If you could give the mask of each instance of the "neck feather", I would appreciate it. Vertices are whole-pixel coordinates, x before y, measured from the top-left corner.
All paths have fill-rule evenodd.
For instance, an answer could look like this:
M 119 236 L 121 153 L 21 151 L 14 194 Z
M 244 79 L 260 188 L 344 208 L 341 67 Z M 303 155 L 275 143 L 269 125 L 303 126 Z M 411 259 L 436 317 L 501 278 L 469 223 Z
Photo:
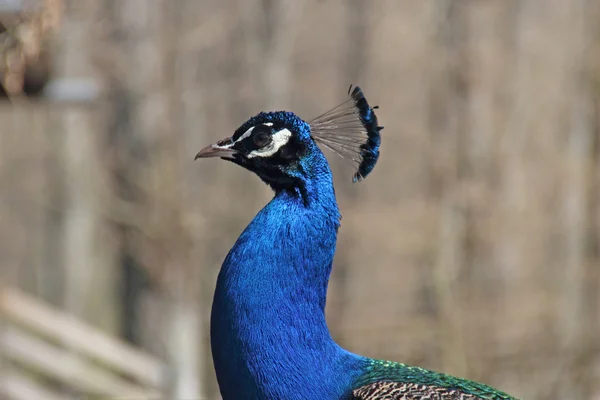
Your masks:
M 228 255 L 219 274 L 211 318 L 211 341 L 216 372 L 224 399 L 245 398 L 328 398 L 340 395 L 350 382 L 353 369 L 350 363 L 354 356 L 340 348 L 332 339 L 326 324 L 324 311 L 327 287 L 335 250 L 339 216 L 329 170 L 323 157 L 323 165 L 314 164 L 317 172 L 301 189 L 279 191 L 271 202 L 262 209 L 242 234 Z M 348 383 L 342 379 L 324 379 L 328 374 L 347 375 Z M 316 388 L 314 382 L 324 382 Z

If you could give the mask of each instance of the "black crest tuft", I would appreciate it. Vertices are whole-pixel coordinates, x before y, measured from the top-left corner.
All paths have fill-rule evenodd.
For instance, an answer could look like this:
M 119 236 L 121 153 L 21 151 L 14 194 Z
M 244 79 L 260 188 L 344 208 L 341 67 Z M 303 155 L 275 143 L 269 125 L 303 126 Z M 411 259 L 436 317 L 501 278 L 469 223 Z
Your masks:
M 348 91 L 349 99 L 323 114 L 312 120 L 309 124 L 311 128 L 311 134 L 314 140 L 343 158 L 351 161 L 356 164 L 357 170 L 353 177 L 353 181 L 357 182 L 364 178 L 372 171 L 378 160 L 381 140 L 380 133 L 384 126 L 378 126 L 378 120 L 374 110 L 378 109 L 378 106 L 370 107 L 361 89 L 357 86 L 353 89 L 352 84 Z

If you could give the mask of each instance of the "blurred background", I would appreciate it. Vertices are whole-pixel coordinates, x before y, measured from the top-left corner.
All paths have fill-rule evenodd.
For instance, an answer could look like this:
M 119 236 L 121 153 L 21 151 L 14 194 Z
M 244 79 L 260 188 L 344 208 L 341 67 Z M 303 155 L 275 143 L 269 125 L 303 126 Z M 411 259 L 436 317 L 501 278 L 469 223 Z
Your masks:
M 343 101 L 350 83 L 360 85 L 385 126 L 381 159 L 373 174 L 360 185 L 351 184 L 352 166 L 328 152 L 343 218 L 328 299 L 328 323 L 337 342 L 355 353 L 409 363 L 481 381 L 525 399 L 600 399 L 600 0 L 174 0 L 0 0 L 0 359 L 0 398 L 21 400 L 86 399 L 219 399 L 208 343 L 210 304 L 220 264 L 243 228 L 272 196 L 270 189 L 245 170 L 221 161 L 191 162 L 199 148 L 231 134 L 244 120 L 262 110 L 287 109 L 309 119 Z

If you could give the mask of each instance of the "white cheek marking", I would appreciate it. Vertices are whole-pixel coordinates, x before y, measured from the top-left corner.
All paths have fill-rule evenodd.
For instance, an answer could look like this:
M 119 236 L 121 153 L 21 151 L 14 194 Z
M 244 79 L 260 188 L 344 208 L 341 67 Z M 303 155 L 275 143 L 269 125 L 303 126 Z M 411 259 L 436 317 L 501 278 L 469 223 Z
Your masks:
M 279 131 L 272 135 L 272 141 L 269 146 L 265 148 L 257 150 L 250 152 L 247 156 L 248 158 L 259 157 L 269 157 L 276 153 L 281 147 L 287 144 L 292 134 L 288 129 L 283 129 Z

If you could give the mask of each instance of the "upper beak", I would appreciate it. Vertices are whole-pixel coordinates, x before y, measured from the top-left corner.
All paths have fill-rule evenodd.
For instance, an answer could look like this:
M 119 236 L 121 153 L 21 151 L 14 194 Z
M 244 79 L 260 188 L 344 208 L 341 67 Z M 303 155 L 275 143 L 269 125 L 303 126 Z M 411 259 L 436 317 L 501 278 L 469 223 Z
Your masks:
M 200 150 L 196 155 L 194 159 L 195 160 L 199 158 L 209 158 L 214 157 L 229 158 L 233 158 L 233 154 L 237 153 L 237 151 L 231 147 L 233 143 L 229 137 L 225 139 L 220 141 L 215 144 L 212 144 Z

